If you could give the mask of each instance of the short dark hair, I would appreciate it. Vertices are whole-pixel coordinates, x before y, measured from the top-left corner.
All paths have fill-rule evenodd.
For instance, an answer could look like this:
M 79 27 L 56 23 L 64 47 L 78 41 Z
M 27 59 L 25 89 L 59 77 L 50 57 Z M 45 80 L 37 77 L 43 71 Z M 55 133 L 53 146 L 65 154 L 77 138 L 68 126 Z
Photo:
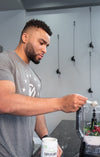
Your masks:
M 52 33 L 52 32 L 49 26 L 44 22 L 40 20 L 36 19 L 31 19 L 30 21 L 26 22 L 26 23 L 22 31 L 21 36 L 23 33 L 24 32 L 30 27 L 33 27 L 40 28 L 47 32 L 51 37 Z

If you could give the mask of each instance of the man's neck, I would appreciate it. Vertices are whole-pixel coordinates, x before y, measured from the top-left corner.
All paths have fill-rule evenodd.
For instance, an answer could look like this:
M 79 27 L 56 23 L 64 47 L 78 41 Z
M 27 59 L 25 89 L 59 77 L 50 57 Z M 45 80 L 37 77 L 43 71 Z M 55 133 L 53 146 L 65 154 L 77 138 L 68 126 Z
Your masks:
M 29 64 L 29 61 L 25 53 L 24 48 L 23 46 L 19 44 L 15 50 L 15 51 L 20 58 L 26 63 Z

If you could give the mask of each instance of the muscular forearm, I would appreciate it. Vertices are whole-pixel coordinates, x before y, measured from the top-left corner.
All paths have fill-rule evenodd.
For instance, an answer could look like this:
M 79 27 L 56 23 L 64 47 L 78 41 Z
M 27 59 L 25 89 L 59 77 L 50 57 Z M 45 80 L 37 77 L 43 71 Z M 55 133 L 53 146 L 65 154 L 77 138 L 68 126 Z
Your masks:
M 9 114 L 25 116 L 39 115 L 51 112 L 59 111 L 68 112 L 74 112 L 76 111 L 82 106 L 86 103 L 87 98 L 84 97 L 79 95 L 74 94 L 70 95 L 67 95 L 61 98 L 37 98 L 23 95 L 19 94 L 16 94 L 16 90 L 14 85 L 15 84 L 10 81 L 1 81 L 0 84 L 0 113 L 3 114 Z
M 52 112 L 59 110 L 60 98 L 36 98 L 22 95 L 16 94 L 8 94 L 2 97 L 4 98 L 1 98 L 0 103 L 0 113 L 6 113 L 16 115 L 29 116 L 42 114 Z
M 36 116 L 35 130 L 38 136 L 42 139 L 43 136 L 48 135 L 48 130 L 46 125 L 45 116 L 43 115 L 38 115 L 40 116 Z

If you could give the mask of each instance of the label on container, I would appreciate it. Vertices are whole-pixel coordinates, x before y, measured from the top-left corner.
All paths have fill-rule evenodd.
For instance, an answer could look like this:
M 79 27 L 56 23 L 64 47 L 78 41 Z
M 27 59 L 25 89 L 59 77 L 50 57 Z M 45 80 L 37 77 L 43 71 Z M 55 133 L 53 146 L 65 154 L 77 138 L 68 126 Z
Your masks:
M 57 157 L 57 151 L 58 143 L 56 138 L 48 137 L 46 137 L 42 139 L 41 153 L 41 157 Z

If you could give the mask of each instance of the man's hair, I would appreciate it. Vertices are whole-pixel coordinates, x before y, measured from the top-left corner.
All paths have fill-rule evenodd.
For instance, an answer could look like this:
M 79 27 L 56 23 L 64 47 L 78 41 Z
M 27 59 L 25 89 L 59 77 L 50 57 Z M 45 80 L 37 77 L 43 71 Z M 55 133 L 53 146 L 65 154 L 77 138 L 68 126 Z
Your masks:
M 44 30 L 46 32 L 51 36 L 52 34 L 52 32 L 49 26 L 44 22 L 40 20 L 36 19 L 31 19 L 30 21 L 26 22 L 26 23 L 22 31 L 21 35 L 22 37 L 22 35 L 28 28 L 33 27 L 40 28 Z

